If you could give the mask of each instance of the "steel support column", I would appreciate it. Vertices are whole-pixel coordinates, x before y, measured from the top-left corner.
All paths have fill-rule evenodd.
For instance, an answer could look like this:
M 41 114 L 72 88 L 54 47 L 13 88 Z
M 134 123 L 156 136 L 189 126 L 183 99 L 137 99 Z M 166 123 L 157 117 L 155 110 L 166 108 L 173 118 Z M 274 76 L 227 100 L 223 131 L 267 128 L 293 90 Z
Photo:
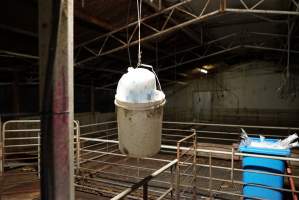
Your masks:
M 74 190 L 73 169 L 74 165 L 73 152 L 73 0 L 43 0 L 39 2 L 39 45 L 40 67 L 40 97 L 42 114 L 41 119 L 41 199 L 46 200 L 74 200 Z

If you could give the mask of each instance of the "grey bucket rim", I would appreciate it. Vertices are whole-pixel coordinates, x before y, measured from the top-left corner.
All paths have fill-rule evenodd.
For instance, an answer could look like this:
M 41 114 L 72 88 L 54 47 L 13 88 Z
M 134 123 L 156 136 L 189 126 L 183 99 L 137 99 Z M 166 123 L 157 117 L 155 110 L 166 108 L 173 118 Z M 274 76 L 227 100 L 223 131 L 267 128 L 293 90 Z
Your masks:
M 154 101 L 155 102 L 143 103 L 135 103 L 123 102 L 119 100 L 115 99 L 114 104 L 118 107 L 123 108 L 129 110 L 146 110 L 153 109 L 164 106 L 166 102 L 166 100 L 164 97 L 162 100 Z

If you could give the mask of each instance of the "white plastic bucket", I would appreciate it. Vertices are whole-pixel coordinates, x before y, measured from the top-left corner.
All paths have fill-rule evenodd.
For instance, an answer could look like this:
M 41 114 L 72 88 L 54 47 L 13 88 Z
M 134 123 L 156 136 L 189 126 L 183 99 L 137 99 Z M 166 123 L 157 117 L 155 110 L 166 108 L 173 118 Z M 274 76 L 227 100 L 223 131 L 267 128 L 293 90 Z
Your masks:
M 164 97 L 164 99 L 155 102 L 145 103 L 131 103 L 123 102 L 116 100 L 115 101 L 116 108 L 117 112 L 118 132 L 119 148 L 122 153 L 130 156 L 139 158 L 142 157 L 149 157 L 154 155 L 158 153 L 160 149 L 161 144 L 163 112 L 163 107 L 166 101 Z

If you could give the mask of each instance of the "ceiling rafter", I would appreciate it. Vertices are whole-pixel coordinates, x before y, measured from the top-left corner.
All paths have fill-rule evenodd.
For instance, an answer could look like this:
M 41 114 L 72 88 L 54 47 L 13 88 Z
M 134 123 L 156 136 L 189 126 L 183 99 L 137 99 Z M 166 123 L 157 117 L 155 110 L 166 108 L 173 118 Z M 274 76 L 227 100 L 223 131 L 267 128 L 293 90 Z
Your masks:
M 221 0 L 218 8 L 211 10 L 207 10 L 210 0 L 206 0 L 205 5 L 201 11 L 200 15 L 194 16 L 194 14 L 188 16 L 191 18 L 179 23 L 180 24 L 170 25 L 169 22 L 170 18 L 173 12 L 183 11 L 188 13 L 184 7 L 184 6 L 191 1 L 183 1 L 170 6 L 161 10 L 157 12 L 152 15 L 142 18 L 140 22 L 144 23 L 148 20 L 162 15 L 169 14 L 165 19 L 164 23 L 168 24 L 167 29 L 165 25 L 163 25 L 163 29 L 153 26 L 146 22 L 147 26 L 151 26 L 155 31 L 151 34 L 143 36 L 139 41 L 138 39 L 134 40 L 132 38 L 136 31 L 133 31 L 129 42 L 122 40 L 119 37 L 116 41 L 117 34 L 129 28 L 133 28 L 137 26 L 137 21 L 131 23 L 127 25 L 120 28 L 114 30 L 106 34 L 97 37 L 91 40 L 84 42 L 76 47 L 81 47 L 94 44 L 92 43 L 102 44 L 100 48 L 91 50 L 95 53 L 89 57 L 81 60 L 75 64 L 78 65 L 88 62 L 95 59 L 100 56 L 107 55 L 127 48 L 130 46 L 150 40 L 170 33 L 179 30 L 188 26 L 195 23 L 209 19 L 213 17 L 222 16 L 218 14 L 229 13 L 239 13 L 277 15 L 292 15 L 299 16 L 299 11 L 293 11 L 280 9 L 274 10 L 268 10 L 264 9 L 263 4 L 268 0 L 260 0 L 253 4 L 249 5 L 250 0 L 239 0 L 241 5 L 244 5 L 241 8 L 237 5 L 228 7 L 227 5 L 233 5 L 230 4 L 231 0 Z M 114 45 L 110 45 L 110 42 L 114 42 Z M 294 4 L 298 9 L 298 4 Z M 118 45 L 114 46 L 116 42 Z

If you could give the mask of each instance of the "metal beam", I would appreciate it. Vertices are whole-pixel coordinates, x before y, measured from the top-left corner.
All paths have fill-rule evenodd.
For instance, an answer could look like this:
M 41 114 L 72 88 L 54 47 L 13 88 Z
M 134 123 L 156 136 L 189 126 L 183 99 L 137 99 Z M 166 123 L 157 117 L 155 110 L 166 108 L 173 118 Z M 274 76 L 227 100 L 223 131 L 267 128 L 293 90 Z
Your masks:
M 24 35 L 37 38 L 38 36 L 38 34 L 30 31 L 24 30 L 20 28 L 14 27 L 8 25 L 2 24 L 0 24 L 0 29 L 4 30 L 8 30 L 8 31 Z
M 78 9 L 76 9 L 75 12 L 75 17 L 81 20 L 94 25 L 101 28 L 105 30 L 109 30 L 110 31 L 114 29 L 114 27 L 108 22 L 102 19 L 100 19 L 97 17 L 93 16 L 89 14 L 88 14 L 82 10 Z
M 73 0 L 44 0 L 39 2 L 39 36 L 40 74 L 41 90 L 42 94 L 40 99 L 42 111 L 41 118 L 41 186 L 41 199 L 46 200 L 74 200 L 74 187 L 73 130 Z
M 114 30 L 106 34 L 97 37 L 91 40 L 85 42 L 79 45 L 79 47 L 91 44 L 95 42 L 101 46 L 98 50 L 95 50 L 97 53 L 87 58 L 77 62 L 76 65 L 79 65 L 90 61 L 97 58 L 99 56 L 107 55 L 127 48 L 133 45 L 147 41 L 152 39 L 157 38 L 175 31 L 183 29 L 192 24 L 208 19 L 212 17 L 219 16 L 218 14 L 229 13 L 241 13 L 256 14 L 279 15 L 293 15 L 298 16 L 299 12 L 280 9 L 270 10 L 260 9 L 265 7 L 266 0 L 262 0 L 255 2 L 253 6 L 252 4 L 247 2 L 249 0 L 240 0 L 240 4 L 245 8 L 235 7 L 227 7 L 227 5 L 236 5 L 234 4 L 230 4 L 230 0 L 221 0 L 218 8 L 208 11 L 207 8 L 209 7 L 210 1 L 208 0 L 202 9 L 199 16 L 197 16 L 185 10 L 183 6 L 190 2 L 188 1 L 184 1 L 173 5 L 159 11 L 152 15 L 145 17 L 140 20 L 142 25 L 146 24 L 146 28 L 147 27 L 153 29 L 153 33 L 146 35 L 139 40 L 132 41 L 135 32 L 133 32 L 130 37 L 130 41 L 126 42 L 117 37 L 117 34 L 122 32 L 128 28 L 133 28 L 137 26 L 137 21 L 129 24 L 120 28 Z M 185 21 L 183 21 L 178 24 L 167 27 L 168 21 L 170 20 L 173 13 L 178 11 L 186 13 L 190 18 Z M 147 23 L 147 20 L 163 15 L 168 15 L 161 29 Z M 110 41 L 118 42 L 118 45 L 109 45 Z M 294 4 L 297 8 L 298 8 L 298 4 Z
M 197 33 L 196 33 L 192 30 L 187 27 L 183 28 L 182 27 L 182 32 L 184 33 L 190 38 L 198 44 L 200 44 L 202 43 L 201 39 L 200 39 L 197 37 Z M 148 0 L 144 1 L 144 3 L 155 10 L 155 12 L 158 12 L 163 8 L 162 1 L 159 1 L 157 6 L 156 4 L 155 6 L 154 2 L 152 2 Z M 167 14 L 169 15 L 164 15 L 164 17 L 168 17 L 168 20 L 174 24 L 178 25 L 180 23 L 176 21 L 176 20 L 172 18 L 172 13 Z M 201 38 L 201 35 L 200 37 Z
M 39 57 L 34 55 L 27 54 L 15 52 L 3 50 L 0 50 L 0 53 L 9 55 L 17 57 L 29 58 L 30 59 L 39 59 Z

